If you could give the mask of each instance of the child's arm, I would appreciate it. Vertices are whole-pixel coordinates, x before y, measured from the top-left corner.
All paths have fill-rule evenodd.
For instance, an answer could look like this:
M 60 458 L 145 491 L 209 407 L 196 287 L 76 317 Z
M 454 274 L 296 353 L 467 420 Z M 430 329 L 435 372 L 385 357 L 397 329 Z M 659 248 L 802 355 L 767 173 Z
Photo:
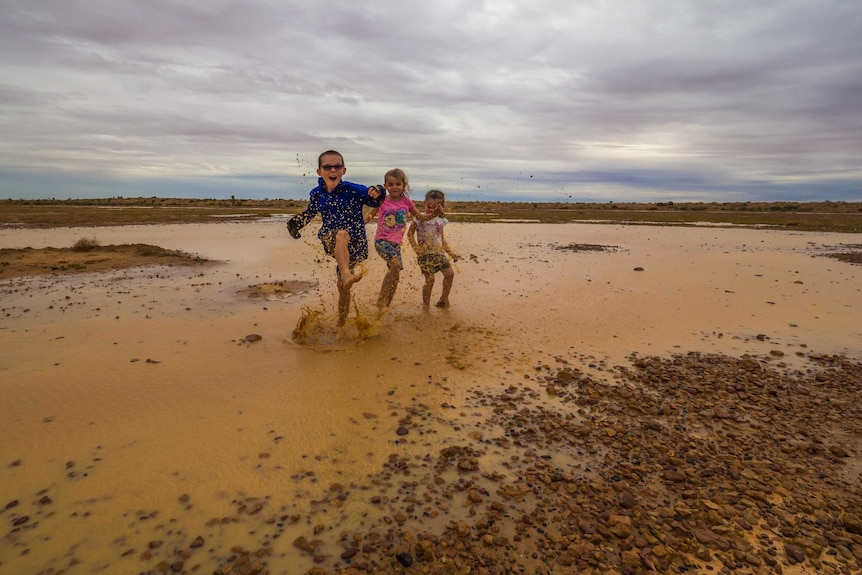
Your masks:
M 426 212 L 419 212 L 415 206 L 411 208 L 410 213 L 414 218 L 423 221 L 428 221 L 439 215 L 443 213 L 439 210 L 429 213 L 426 208 Z
M 381 185 L 367 186 L 346 181 L 342 181 L 341 188 L 348 190 L 352 193 L 360 196 L 363 204 L 370 207 L 377 207 L 381 206 L 386 196 L 386 189 Z
M 452 258 L 453 262 L 457 262 L 460 258 L 457 254 L 453 252 L 446 241 L 444 233 L 442 229 L 440 230 L 441 236 L 441 240 L 442 246 L 445 252 Z
M 408 228 L 407 233 L 407 237 L 410 244 L 415 253 L 419 254 L 416 238 L 417 230 L 415 221 L 412 221 Z
M 291 236 L 295 239 L 299 239 L 301 236 L 300 231 L 318 212 L 317 205 L 314 197 L 311 197 L 307 206 L 304 211 L 294 216 L 287 221 L 287 227 Z
M 386 195 L 386 191 L 383 185 L 375 185 L 369 187 L 367 192 L 369 197 L 373 203 L 367 204 L 373 207 L 380 207 L 383 203 L 385 199 Z
M 375 207 L 368 211 L 364 218 L 365 223 L 367 224 L 371 222 L 377 215 L 379 210 L 380 209 Z

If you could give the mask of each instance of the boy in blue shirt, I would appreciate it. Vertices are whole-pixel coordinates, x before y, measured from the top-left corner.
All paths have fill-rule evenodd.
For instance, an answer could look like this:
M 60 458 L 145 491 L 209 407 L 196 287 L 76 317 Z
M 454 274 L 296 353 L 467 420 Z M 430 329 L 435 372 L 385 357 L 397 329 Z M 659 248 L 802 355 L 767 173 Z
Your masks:
M 368 245 L 363 214 L 363 205 L 375 208 L 382 204 L 386 194 L 383 186 L 366 186 L 342 180 L 346 170 L 343 156 L 337 151 L 329 150 L 319 155 L 317 172 L 319 176 L 318 185 L 311 192 L 307 208 L 286 222 L 292 238 L 299 238 L 301 229 L 319 213 L 323 223 L 318 234 L 326 253 L 337 260 L 337 285 L 339 294 L 338 309 L 338 326 L 344 325 L 349 311 L 351 287 L 363 277 L 354 273 L 354 265 L 368 258 Z

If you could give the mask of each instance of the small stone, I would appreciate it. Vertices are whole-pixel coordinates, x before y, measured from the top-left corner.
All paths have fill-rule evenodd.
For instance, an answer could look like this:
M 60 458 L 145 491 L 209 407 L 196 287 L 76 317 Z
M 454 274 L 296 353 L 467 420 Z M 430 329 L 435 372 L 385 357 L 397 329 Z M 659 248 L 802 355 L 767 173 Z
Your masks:
M 396 435 L 402 436 L 406 435 L 409 433 L 409 429 L 407 427 L 403 426 L 399 426 L 396 431 Z
M 637 551 L 632 549 L 633 550 L 627 550 L 622 552 L 621 557 L 622 566 L 624 567 L 624 572 L 641 572 L 643 569 L 643 565 L 640 556 Z
M 248 343 L 253 343 L 261 341 L 263 339 L 261 335 L 257 334 L 247 334 L 249 335 L 245 336 L 244 341 Z
M 802 563 L 805 559 L 805 552 L 803 548 L 798 545 L 789 543 L 785 545 L 785 552 L 791 564 Z
M 610 526 L 610 530 L 614 535 L 620 539 L 624 539 L 630 536 L 633 532 L 632 522 L 630 517 L 622 515 L 613 515 L 609 518 L 608 522 Z
M 834 456 L 842 458 L 846 458 L 851 457 L 849 453 L 843 446 L 837 445 L 832 445 L 829 449 Z
M 845 530 L 850 533 L 857 535 L 862 535 L 862 520 L 859 516 L 847 513 L 843 516 L 842 520 Z
M 396 553 L 396 558 L 401 565 L 405 567 L 409 567 L 412 565 L 413 561 L 412 555 L 409 553 Z
M 257 502 L 252 505 L 248 507 L 247 512 L 249 515 L 253 515 L 259 512 L 263 509 L 263 503 L 259 502 Z
M 637 503 L 634 495 L 630 492 L 624 492 L 620 497 L 620 504 L 623 508 L 627 509 L 631 509 L 635 507 Z

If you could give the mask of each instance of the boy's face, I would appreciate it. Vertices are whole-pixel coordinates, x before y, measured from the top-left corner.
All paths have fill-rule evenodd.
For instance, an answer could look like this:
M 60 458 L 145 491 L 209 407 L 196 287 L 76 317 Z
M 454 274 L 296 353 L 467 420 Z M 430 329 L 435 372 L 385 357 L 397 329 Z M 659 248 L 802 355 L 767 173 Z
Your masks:
M 330 154 L 322 156 L 320 166 L 317 170 L 317 174 L 323 179 L 328 190 L 332 191 L 341 183 L 343 176 L 346 172 L 346 168 L 340 155 L 336 154 Z

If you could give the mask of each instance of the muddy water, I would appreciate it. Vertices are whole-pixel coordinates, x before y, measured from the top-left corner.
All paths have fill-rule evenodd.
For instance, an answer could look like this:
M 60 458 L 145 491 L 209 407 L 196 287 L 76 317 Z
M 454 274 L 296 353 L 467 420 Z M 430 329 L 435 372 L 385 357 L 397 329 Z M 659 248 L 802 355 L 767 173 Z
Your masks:
M 0 510 L 0 571 L 12 573 L 69 572 L 142 572 L 173 564 L 185 550 L 185 568 L 213 572 L 236 548 L 271 548 L 268 564 L 273 573 L 299 572 L 313 563 L 292 544 L 299 536 L 334 539 L 370 521 L 376 510 L 369 497 L 388 493 L 376 476 L 394 454 L 418 459 L 456 441 L 482 413 L 461 408 L 467 389 L 508 386 L 556 357 L 581 358 L 585 371 L 621 362 L 632 352 L 661 355 L 694 350 L 756 354 L 769 361 L 793 363 L 797 352 L 847 353 L 858 358 L 862 331 L 859 305 L 862 268 L 819 256 L 842 243 L 860 244 L 862 237 L 752 230 L 601 225 L 454 224 L 446 230 L 450 242 L 461 255 L 449 310 L 423 310 L 419 304 L 422 279 L 406 247 L 406 268 L 392 309 L 379 317 L 373 304 L 385 268 L 375 253 L 366 264 L 366 278 L 355 287 L 355 306 L 345 330 L 334 329 L 334 264 L 323 256 L 310 230 L 300 241 L 291 241 L 280 222 L 114 228 L 0 231 L 0 247 L 63 247 L 94 233 L 101 244 L 141 242 L 192 252 L 224 263 L 214 268 L 143 268 L 107 274 L 22 279 L 3 282 L 0 331 Z M 311 310 L 318 321 L 303 346 L 291 338 L 297 322 Z M 249 289 L 289 281 L 305 288 L 249 296 Z M 606 251 L 584 252 L 557 248 L 584 243 L 605 245 Z

